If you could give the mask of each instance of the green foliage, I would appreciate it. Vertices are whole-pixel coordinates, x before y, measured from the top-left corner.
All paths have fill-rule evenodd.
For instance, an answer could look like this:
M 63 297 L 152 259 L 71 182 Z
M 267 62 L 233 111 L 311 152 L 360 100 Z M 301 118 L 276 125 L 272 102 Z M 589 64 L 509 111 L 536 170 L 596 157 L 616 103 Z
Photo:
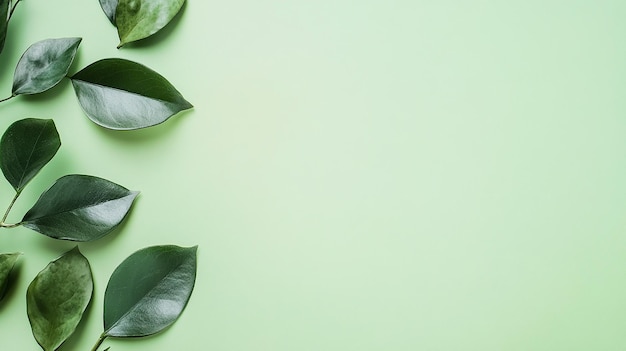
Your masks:
M 16 262 L 21 254 L 19 253 L 8 253 L 6 254 L 0 254 L 0 300 L 5 296 L 7 289 L 9 285 L 10 274 L 13 269 Z
M 1 53 L 4 46 L 7 33 L 8 24 L 9 16 L 9 10 L 11 2 L 10 0 L 0 0 L 0 51 Z
M 101 6 L 106 15 L 109 19 L 112 24 L 115 25 L 115 17 L 116 9 L 118 4 L 118 0 L 99 0 Z
M 184 4 L 184 0 L 119 0 L 115 14 L 115 23 L 117 27 L 120 40 L 118 48 L 128 43 L 146 38 L 152 35 L 167 25 L 180 10 Z
M 50 263 L 35 278 L 28 287 L 27 294 L 27 312 L 33 334 L 35 338 L 44 351 L 54 351 L 73 333 L 81 319 L 86 308 L 91 300 L 94 286 L 90 264 L 77 247 Z
M 13 95 L 31 94 L 35 94 L 43 92 L 53 87 L 61 81 L 67 74 L 82 39 L 80 38 L 62 38 L 60 39 L 49 39 L 38 42 L 30 46 L 24 53 L 18 63 L 15 71 L 12 91 Z
M 90 241 L 98 239 L 110 232 L 121 223 L 129 211 L 138 192 L 129 190 L 119 185 L 104 179 L 92 176 L 80 175 L 67 175 L 57 180 L 49 189 L 44 192 L 32 208 L 27 212 L 22 220 L 22 224 L 26 227 L 53 238 L 65 240 L 80 241 Z
M 26 185 L 55 155 L 61 145 L 61 141 L 53 120 L 29 118 L 15 122 L 11 125 L 7 129 L 0 140 L 0 168 L 8 181 L 19 194 Z
M 167 80 L 156 72 L 138 63 L 127 60 L 111 58 L 98 61 L 90 65 L 74 75 L 71 78 L 79 103 L 89 118 L 95 123 L 106 128 L 120 130 L 139 129 L 160 124 L 175 114 L 179 112 L 193 107 Z
M 136 337 L 145 336 L 157 333 L 173 323 L 181 314 L 189 299 L 194 286 L 196 271 L 196 255 L 197 247 L 183 248 L 177 246 L 170 245 L 145 248 L 136 252 L 121 263 L 113 273 L 107 286 L 104 299 L 104 335 L 118 337 Z
M 94 176 L 73 174 L 60 177 L 44 192 L 18 223 L 5 223 L 13 206 L 26 187 L 55 156 L 61 145 L 61 140 L 54 121 L 49 119 L 25 118 L 12 123 L 0 138 L 0 170 L 16 192 L 0 221 L 0 230 L 23 226 L 53 239 L 81 242 L 97 240 L 114 231 L 127 217 L 139 193 L 105 179 Z M 96 351 L 107 337 L 130 337 L 150 335 L 161 331 L 178 319 L 188 302 L 195 284 L 197 265 L 197 247 L 185 248 L 172 245 L 150 247 L 137 251 L 120 264 L 110 278 L 104 297 L 104 331 L 91 351 Z M 175 114 L 193 107 L 169 81 L 156 72 L 138 63 L 118 58 L 98 60 L 70 77 L 79 102 L 89 119 L 107 129 L 126 130 L 150 127 L 164 122 Z M 56 351 L 75 331 L 81 321 L 94 293 L 94 285 L 90 263 L 77 246 L 46 266 L 32 281 L 27 290 L 27 313 L 34 338 L 44 351 Z M 11 95 L 0 102 L 22 95 L 39 94 L 52 88 L 67 77 L 82 40 L 78 38 L 43 39 L 31 45 L 23 54 L 16 65 Z M 152 35 L 168 24 L 184 5 L 184 0 L 99 0 L 104 13 L 118 28 L 120 46 Z M 21 253 L 0 254 L 0 300 L 4 297 L 11 282 L 10 276 Z M 20 0 L 0 0 L 0 53 L 4 44 L 10 20 Z

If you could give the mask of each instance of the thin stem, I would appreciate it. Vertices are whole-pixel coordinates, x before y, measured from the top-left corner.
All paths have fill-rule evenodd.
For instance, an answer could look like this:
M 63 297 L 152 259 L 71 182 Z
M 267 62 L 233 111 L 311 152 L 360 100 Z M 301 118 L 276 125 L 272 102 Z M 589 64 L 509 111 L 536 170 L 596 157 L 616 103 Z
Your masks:
M 17 0 L 13 5 L 10 11 L 7 21 L 9 21 L 11 18 L 17 6 L 20 2 L 22 0 Z
M 7 101 L 15 97 L 16 97 L 16 95 L 12 95 L 6 98 L 0 99 L 0 103 Z
M 18 225 L 20 224 L 13 225 L 9 225 L 5 224 L 5 222 L 10 212 L 16 201 L 20 195 L 21 194 L 21 190 L 18 190 L 10 203 L 4 215 L 0 221 L 0 225 L 3 227 L 13 227 Z
M 91 350 L 92 351 L 97 351 L 100 346 L 103 342 L 107 336 L 105 333 L 102 333 L 99 338 L 98 340 Z

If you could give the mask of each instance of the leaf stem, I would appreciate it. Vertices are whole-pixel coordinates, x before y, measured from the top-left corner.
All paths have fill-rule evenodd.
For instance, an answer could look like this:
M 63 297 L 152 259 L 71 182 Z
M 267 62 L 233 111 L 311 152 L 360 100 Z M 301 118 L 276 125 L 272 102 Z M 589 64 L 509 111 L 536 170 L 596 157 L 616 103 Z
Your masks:
M 6 224 L 5 222 L 11 210 L 21 193 L 21 189 L 17 191 L 16 191 L 15 195 L 11 201 L 1 220 L 0 221 L 0 226 L 6 228 L 12 228 L 20 225 L 22 223 L 10 224 Z
M 20 2 L 22 0 L 17 0 L 13 5 L 10 11 L 7 21 L 9 21 L 11 18 L 17 6 Z
M 7 101 L 17 96 L 18 95 L 12 95 L 6 98 L 0 99 L 0 103 Z
M 91 350 L 92 351 L 97 351 L 100 346 L 103 342 L 107 336 L 105 333 L 102 333 L 99 338 L 98 340 Z

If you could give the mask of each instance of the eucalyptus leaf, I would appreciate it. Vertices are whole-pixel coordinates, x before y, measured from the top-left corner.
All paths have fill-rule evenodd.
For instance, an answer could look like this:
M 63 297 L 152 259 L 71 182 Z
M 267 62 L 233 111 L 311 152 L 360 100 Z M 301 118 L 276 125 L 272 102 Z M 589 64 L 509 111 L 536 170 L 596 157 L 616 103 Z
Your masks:
M 38 274 L 28 287 L 27 294 L 27 312 L 33 335 L 44 351 L 54 351 L 73 333 L 80 321 L 91 299 L 93 291 L 93 282 L 91 269 L 88 261 L 76 247 L 49 264 Z
M 30 46 L 23 54 L 18 63 L 14 74 L 13 87 L 13 95 L 31 94 L 35 94 L 43 92 L 53 87 L 61 81 L 67 74 L 82 39 L 80 38 L 60 38 L 58 39 L 47 39 L 36 43 Z
M 0 140 L 0 167 L 5 177 L 17 192 L 20 192 L 26 185 L 55 155 L 61 144 L 60 138 L 53 120 L 49 119 L 43 119 L 27 118 L 15 122 L 8 127 Z
M 5 295 L 8 288 L 9 282 L 10 274 L 13 269 L 16 262 L 21 254 L 19 253 L 9 253 L 5 254 L 0 254 L 0 300 L 4 298 Z
M 145 66 L 135 62 L 123 59 L 111 58 L 98 61 L 86 67 L 71 77 L 72 83 L 81 106 L 89 118 L 95 123 L 106 128 L 120 130 L 138 129 L 160 124 L 179 112 L 193 107 L 163 76 Z
M 115 18 L 115 14 L 118 3 L 118 0 L 99 0 L 102 9 L 112 24 L 115 25 L 116 23 Z
M 98 239 L 110 232 L 121 223 L 129 211 L 138 192 L 129 190 L 108 180 L 92 176 L 82 175 L 68 175 L 59 179 L 47 190 L 43 193 L 35 204 L 25 215 L 21 223 L 26 227 L 53 238 L 74 241 L 90 241 Z
M 116 24 L 120 41 L 118 48 L 128 43 L 149 37 L 167 25 L 180 10 L 185 2 L 184 0 L 119 0 L 116 11 L 115 18 Z
M 9 16 L 9 11 L 11 0 L 0 0 L 0 54 L 4 47 L 6 37 L 7 33 Z
M 151 335 L 161 331 L 176 321 L 182 312 L 190 297 L 195 283 L 197 261 L 196 256 L 197 246 L 187 248 L 171 245 L 147 247 L 134 253 L 121 263 L 114 271 L 109 281 L 105 292 L 104 303 L 104 337 L 135 337 Z

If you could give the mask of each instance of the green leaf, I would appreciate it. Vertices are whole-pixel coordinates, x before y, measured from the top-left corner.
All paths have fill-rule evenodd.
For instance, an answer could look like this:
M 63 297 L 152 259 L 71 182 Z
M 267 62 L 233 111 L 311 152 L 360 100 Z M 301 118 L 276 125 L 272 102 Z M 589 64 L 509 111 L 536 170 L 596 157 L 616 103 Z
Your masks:
M 129 211 L 138 192 L 131 191 L 119 185 L 104 179 L 92 176 L 82 175 L 68 175 L 59 179 L 47 190 L 40 197 L 36 203 L 25 215 L 21 223 L 26 227 L 56 239 L 75 241 L 91 241 L 102 237 L 110 232 L 121 223 Z
M 172 245 L 143 248 L 130 256 L 115 269 L 109 281 L 105 292 L 104 303 L 104 336 L 123 337 L 132 337 L 145 336 L 157 333 L 172 324 L 180 316 L 190 297 L 195 283 L 196 271 L 196 257 L 197 247 L 184 248 Z
M 31 94 L 35 94 L 43 92 L 53 87 L 61 81 L 66 75 L 72 63 L 82 38 L 61 38 L 59 39 L 49 39 L 37 42 L 29 47 L 23 54 L 18 63 L 14 74 L 13 89 L 13 95 Z
M 102 9 L 112 24 L 115 25 L 116 23 L 115 18 L 115 14 L 118 3 L 118 0 L 99 0 Z
M 49 264 L 38 274 L 28 287 L 27 294 L 27 312 L 33 334 L 35 338 L 44 351 L 55 351 L 75 330 L 92 297 L 93 287 L 92 272 L 88 261 L 76 247 Z
M 116 23 L 120 40 L 118 48 L 128 43 L 149 37 L 167 25 L 180 10 L 185 2 L 184 0 L 119 0 L 116 11 Z
M 0 54 L 2 51 L 4 46 L 7 33 L 8 25 L 8 20 L 10 4 L 11 0 L 0 0 Z
M 49 119 L 43 119 L 27 118 L 15 122 L 8 127 L 0 140 L 0 167 L 5 177 L 17 192 L 20 192 L 33 177 L 53 158 L 60 146 L 61 142 L 53 120 Z
M 4 297 L 8 288 L 9 279 L 11 271 L 12 271 L 15 264 L 21 254 L 19 253 L 9 253 L 7 254 L 0 254 L 0 300 Z
M 112 129 L 121 130 L 128 130 L 149 127 L 163 122 L 175 114 L 179 112 L 193 107 L 167 80 L 156 72 L 138 63 L 127 60 L 111 58 L 98 61 L 88 66 L 74 75 L 71 79 L 80 104 L 87 115 L 92 121 L 101 126 Z

